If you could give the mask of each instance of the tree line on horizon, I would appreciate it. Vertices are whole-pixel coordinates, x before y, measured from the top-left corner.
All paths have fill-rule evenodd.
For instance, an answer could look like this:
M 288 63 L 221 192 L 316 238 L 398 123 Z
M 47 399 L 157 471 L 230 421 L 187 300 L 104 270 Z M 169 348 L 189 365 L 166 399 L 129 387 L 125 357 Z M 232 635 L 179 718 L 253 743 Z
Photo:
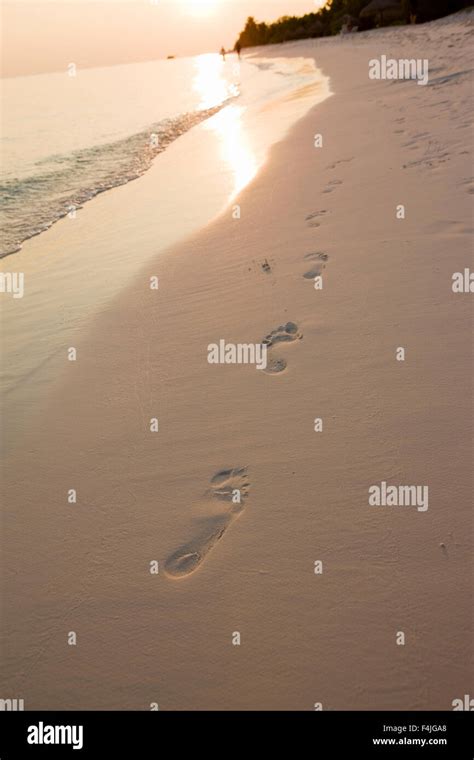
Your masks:
M 471 0 L 400 0 L 400 9 L 398 13 L 388 13 L 382 19 L 376 15 L 368 18 L 358 16 L 363 8 L 368 5 L 370 0 L 328 0 L 327 4 L 317 12 L 312 12 L 300 17 L 292 16 L 284 16 L 272 23 L 257 22 L 254 17 L 249 17 L 235 44 L 236 48 L 244 48 L 307 38 L 330 36 L 339 33 L 343 25 L 349 19 L 362 31 L 370 29 L 384 21 L 384 25 L 410 23 L 410 16 L 415 16 L 418 24 L 445 16 L 473 5 Z

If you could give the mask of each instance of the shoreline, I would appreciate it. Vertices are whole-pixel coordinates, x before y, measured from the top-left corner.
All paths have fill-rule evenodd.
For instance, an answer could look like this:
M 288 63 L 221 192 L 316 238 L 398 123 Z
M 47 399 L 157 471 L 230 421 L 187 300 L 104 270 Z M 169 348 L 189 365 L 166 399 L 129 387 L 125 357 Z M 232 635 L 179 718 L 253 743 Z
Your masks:
M 86 340 L 94 322 L 117 296 L 139 277 L 143 267 L 172 245 L 197 233 L 231 207 L 238 192 L 250 182 L 265 162 L 269 149 L 310 106 L 328 96 L 327 83 L 311 62 L 293 58 L 274 59 L 274 71 L 254 74 L 254 65 L 242 66 L 242 96 L 170 143 L 148 169 L 132 182 L 114 186 L 113 191 L 98 194 L 76 214 L 65 216 L 43 233 L 27 240 L 20 251 L 0 265 L 2 272 L 20 271 L 23 278 L 26 298 L 13 299 L 8 292 L 4 294 L 3 319 L 11 328 L 3 332 L 3 355 L 8 371 L 4 370 L 1 379 L 3 392 L 10 402 L 5 408 L 4 435 L 10 446 L 19 444 L 23 437 L 22 428 L 32 422 L 24 417 L 42 411 L 50 393 L 50 386 L 63 371 L 65 350 Z M 211 81 L 219 77 L 219 70 L 211 67 Z M 268 108 L 274 119 L 269 125 Z
M 12 631 L 5 641 L 4 692 L 24 695 L 27 709 L 146 709 L 153 700 L 163 709 L 312 710 L 317 702 L 325 709 L 443 710 L 468 691 L 466 670 L 471 638 L 466 613 L 472 557 L 469 546 L 472 426 L 459 400 L 469 398 L 472 350 L 466 324 L 471 315 L 469 298 L 451 291 L 452 274 L 469 266 L 470 215 L 465 152 L 470 140 L 466 109 L 467 25 L 434 23 L 410 30 L 400 28 L 363 40 L 285 43 L 277 53 L 313 55 L 335 93 L 304 116 L 270 152 L 267 163 L 236 200 L 242 212 L 237 220 L 229 210 L 200 232 L 163 252 L 101 313 L 50 402 L 43 426 L 7 464 L 5 532 L 8 579 L 2 592 Z M 222 338 L 235 343 L 256 343 L 288 322 L 296 325 L 299 338 L 269 348 L 287 367 L 276 377 L 249 366 L 208 366 L 206 347 Z M 414 82 L 369 81 L 366 62 L 380 52 L 406 57 L 414 48 L 422 58 L 436 56 L 443 77 L 457 75 L 453 82 L 420 87 Z M 369 506 L 368 488 L 379 482 L 429 485 L 429 509 Z M 217 491 L 237 488 L 242 495 L 242 510 L 229 512 Z M 72 654 L 65 642 L 68 630 L 76 630 L 80 644 Z M 78 503 L 68 506 L 66 493 L 77 488 Z M 159 291 L 150 291 L 148 281 L 158 275 Z M 321 274 L 325 286 L 316 291 L 312 280 Z M 159 432 L 150 433 L 150 420 L 159 418 Z M 395 358 L 400 346 L 407 350 L 404 363 Z M 322 148 L 314 148 L 314 134 L 323 135 Z M 396 218 L 397 205 L 405 205 L 405 219 Z M 159 561 L 159 573 L 151 576 L 148 565 Z M 239 648 L 231 643 L 235 631 L 242 635 Z M 399 632 L 406 634 L 405 646 L 396 646 Z

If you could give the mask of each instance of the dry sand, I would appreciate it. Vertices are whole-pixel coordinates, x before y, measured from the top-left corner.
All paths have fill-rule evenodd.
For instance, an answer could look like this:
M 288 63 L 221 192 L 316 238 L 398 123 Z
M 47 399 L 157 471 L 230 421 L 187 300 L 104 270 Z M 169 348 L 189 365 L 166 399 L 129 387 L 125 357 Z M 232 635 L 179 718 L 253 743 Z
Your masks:
M 452 274 L 473 266 L 470 243 L 472 186 L 469 120 L 472 22 L 465 16 L 414 28 L 395 28 L 358 36 L 265 48 L 265 55 L 312 56 L 330 79 L 334 95 L 308 113 L 273 150 L 265 168 L 238 199 L 242 218 L 234 219 L 230 209 L 208 228 L 160 256 L 104 312 L 78 344 L 78 361 L 66 362 L 62 377 L 52 382 L 48 412 L 7 462 L 5 477 L 3 620 L 3 695 L 25 698 L 25 709 L 147 709 L 155 701 L 164 709 L 275 709 L 279 710 L 346 709 L 441 710 L 473 688 L 469 670 L 472 630 L 470 621 L 472 456 L 472 295 L 452 293 Z M 277 344 L 269 353 L 287 360 L 286 370 L 274 375 L 251 366 L 207 364 L 207 345 L 217 341 L 256 342 L 287 321 L 297 324 L 298 338 Z M 380 56 L 429 58 L 430 82 L 368 80 L 368 60 Z M 368 487 L 381 482 L 429 486 L 429 508 L 368 506 Z M 316 290 L 307 272 L 322 266 L 323 290 Z M 133 243 L 138 231 L 117 224 L 117 236 Z M 241 510 L 228 503 L 232 488 L 242 491 Z M 159 275 L 159 291 L 148 289 L 151 275 Z M 77 505 L 66 503 L 70 488 L 77 489 Z M 148 431 L 152 417 L 159 417 L 159 433 Z M 120 194 L 107 194 L 111 214 Z M 395 218 L 398 204 L 406 207 L 406 219 Z M 323 148 L 314 148 L 314 134 L 323 134 Z M 323 418 L 323 432 L 314 432 L 314 418 Z M 77 633 L 77 646 L 67 646 L 70 631 Z M 396 361 L 397 347 L 405 347 L 405 361 Z M 159 574 L 150 574 L 151 561 L 159 561 Z M 313 572 L 317 560 L 323 562 L 323 574 Z M 231 643 L 239 631 L 240 647 Z

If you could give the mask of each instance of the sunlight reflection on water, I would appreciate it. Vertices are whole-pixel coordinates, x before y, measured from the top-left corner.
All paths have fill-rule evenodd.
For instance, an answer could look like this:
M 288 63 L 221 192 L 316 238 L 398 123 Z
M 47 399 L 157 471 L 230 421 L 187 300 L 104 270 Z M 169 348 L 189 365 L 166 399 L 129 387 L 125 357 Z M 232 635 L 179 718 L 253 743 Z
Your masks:
M 231 103 L 202 126 L 214 132 L 219 140 L 219 152 L 222 160 L 231 173 L 233 178 L 232 187 L 229 200 L 234 197 L 251 181 L 258 171 L 258 162 L 245 131 L 242 117 L 247 108 Z M 217 54 L 210 54 L 197 57 L 196 62 L 197 73 L 193 82 L 193 88 L 201 94 L 200 108 L 207 108 L 232 96 L 238 95 L 239 89 L 237 83 L 230 83 L 224 76 L 224 63 Z M 234 64 L 235 74 L 238 75 L 240 66 Z

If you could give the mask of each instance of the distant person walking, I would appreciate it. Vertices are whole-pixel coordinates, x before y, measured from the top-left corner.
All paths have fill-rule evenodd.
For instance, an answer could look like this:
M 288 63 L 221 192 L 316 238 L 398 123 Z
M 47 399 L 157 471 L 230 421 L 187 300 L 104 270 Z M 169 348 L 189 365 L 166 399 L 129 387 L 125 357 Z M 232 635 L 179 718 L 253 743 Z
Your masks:
M 220 53 L 222 57 L 223 61 L 225 61 L 225 52 L 226 52 L 224 48 L 225 47 L 221 47 Z
M 235 45 L 235 52 L 237 53 L 239 60 L 241 56 L 240 57 L 241 50 L 241 46 L 239 42 L 238 41 Z

